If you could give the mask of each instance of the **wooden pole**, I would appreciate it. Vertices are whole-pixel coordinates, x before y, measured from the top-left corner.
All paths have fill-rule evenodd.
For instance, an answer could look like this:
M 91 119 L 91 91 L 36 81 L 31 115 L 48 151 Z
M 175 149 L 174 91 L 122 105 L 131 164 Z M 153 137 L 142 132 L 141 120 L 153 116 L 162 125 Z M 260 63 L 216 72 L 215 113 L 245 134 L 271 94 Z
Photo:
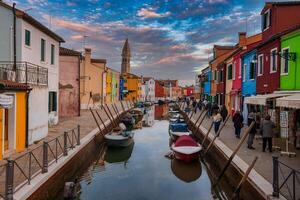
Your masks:
M 99 132 L 102 132 L 102 130 L 93 112 L 91 108 L 89 108 L 90 111 L 99 129 Z
M 204 115 L 197 127 L 196 131 L 198 131 L 205 118 L 208 111 L 203 110 L 204 114 Z M 205 111 L 205 112 L 204 113 L 204 111 Z
M 113 123 L 116 127 L 117 126 L 119 125 L 117 124 L 113 115 L 110 109 L 109 110 L 109 106 L 106 104 L 107 109 L 112 118 Z
M 214 122 L 212 121 L 210 126 L 208 130 L 207 129 L 207 133 L 206 133 L 201 145 L 203 146 L 205 142 L 208 137 L 211 130 L 213 126 Z M 204 117 L 205 117 L 205 116 L 204 115 Z
M 202 111 L 195 122 L 194 127 L 196 127 L 198 122 L 200 119 L 203 113 Z
M 97 115 L 104 127 L 105 132 L 108 132 L 109 131 L 108 128 L 103 120 L 100 116 L 97 110 L 95 110 L 95 111 Z
M 225 120 L 221 127 L 220 127 L 218 131 L 211 142 L 207 148 L 204 153 L 204 157 L 208 151 L 209 151 L 217 137 L 219 136 L 222 130 L 225 126 L 229 118 L 229 115 L 228 115 Z
M 238 197 L 239 200 L 239 195 L 241 188 L 246 180 L 247 180 L 248 177 L 256 162 L 258 158 L 256 155 L 255 157 L 251 164 L 247 169 L 247 170 L 239 183 L 235 190 L 233 194 L 233 197 L 230 199 L 236 199 Z
M 234 151 L 229 158 L 225 166 L 222 170 L 220 174 L 217 179 L 216 183 L 214 184 L 218 184 L 218 183 L 221 179 L 223 175 L 224 175 L 226 171 L 233 159 L 236 154 L 242 145 L 249 133 L 252 128 L 255 124 L 255 122 L 252 122 L 239 142 L 237 146 Z
M 105 107 L 103 104 L 102 107 L 110 121 L 111 125 L 113 122 Z
M 116 105 L 114 104 L 112 104 L 112 107 L 117 116 L 117 118 L 115 119 L 120 120 L 119 113 L 119 112 Z
M 122 101 L 120 101 L 122 109 L 123 109 L 123 112 L 125 112 L 125 109 Z

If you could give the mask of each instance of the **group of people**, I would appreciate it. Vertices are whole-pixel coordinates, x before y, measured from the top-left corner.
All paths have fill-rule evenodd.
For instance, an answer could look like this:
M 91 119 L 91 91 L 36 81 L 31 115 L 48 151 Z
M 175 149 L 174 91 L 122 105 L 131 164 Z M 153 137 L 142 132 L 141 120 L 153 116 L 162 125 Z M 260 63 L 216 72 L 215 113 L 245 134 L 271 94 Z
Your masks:
M 262 149 L 264 153 L 267 146 L 270 153 L 272 150 L 272 140 L 274 133 L 275 124 L 271 120 L 270 115 L 266 115 L 262 120 L 260 116 L 255 110 L 251 110 L 247 118 L 247 125 L 250 126 L 253 122 L 254 124 L 249 132 L 247 143 L 247 148 L 251 150 L 255 149 L 253 146 L 254 139 L 256 134 L 261 134 L 263 142 Z M 214 126 L 214 131 L 218 138 L 219 135 L 219 131 L 221 123 L 225 121 L 228 115 L 228 111 L 225 105 L 220 106 L 216 102 L 212 103 L 206 99 L 202 101 L 200 99 L 197 103 L 196 99 L 191 100 L 186 98 L 186 102 L 188 107 L 192 106 L 192 109 L 196 114 L 197 110 L 201 110 L 204 108 L 207 112 L 207 117 L 212 117 Z M 236 111 L 233 116 L 232 119 L 235 131 L 235 135 L 238 140 L 241 136 L 241 131 L 244 125 L 244 117 L 240 111 Z

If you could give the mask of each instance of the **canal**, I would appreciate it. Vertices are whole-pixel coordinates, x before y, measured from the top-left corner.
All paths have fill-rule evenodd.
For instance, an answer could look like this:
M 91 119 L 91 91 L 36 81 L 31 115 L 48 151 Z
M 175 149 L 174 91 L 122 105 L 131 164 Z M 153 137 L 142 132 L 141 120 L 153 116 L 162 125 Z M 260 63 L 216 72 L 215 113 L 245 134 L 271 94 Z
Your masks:
M 103 155 L 96 156 L 91 165 L 81 172 L 78 176 L 79 199 L 90 200 L 112 200 L 116 199 L 131 200 L 135 199 L 140 200 L 146 200 L 161 199 L 165 200 L 172 199 L 187 199 L 191 200 L 196 199 L 206 200 L 213 199 L 220 199 L 220 192 L 213 191 L 211 181 L 206 166 L 201 162 L 195 162 L 187 164 L 176 160 L 170 160 L 164 156 L 170 151 L 168 130 L 169 122 L 163 118 L 168 107 L 152 107 L 148 112 L 147 120 L 154 121 L 149 123 L 152 127 L 145 127 L 134 131 L 134 144 L 128 147 L 119 149 L 113 148 L 107 148 Z M 63 199 L 62 189 L 57 198 Z

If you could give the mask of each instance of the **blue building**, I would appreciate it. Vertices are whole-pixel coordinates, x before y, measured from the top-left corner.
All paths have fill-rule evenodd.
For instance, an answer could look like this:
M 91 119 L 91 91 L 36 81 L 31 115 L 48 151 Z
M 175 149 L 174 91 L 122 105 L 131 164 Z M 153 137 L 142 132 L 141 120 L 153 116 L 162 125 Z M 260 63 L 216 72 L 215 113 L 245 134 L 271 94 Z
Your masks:
M 204 99 L 211 100 L 211 71 L 210 67 L 206 67 L 206 68 L 202 70 L 202 71 L 203 79 L 204 77 L 202 84 L 203 82 L 203 96 L 202 98 Z
M 124 79 L 122 78 L 120 78 L 120 82 L 119 87 L 120 91 L 119 92 L 120 100 L 123 100 L 124 98 Z
M 248 115 L 248 109 L 249 111 L 248 105 L 244 103 L 245 97 L 256 95 L 256 74 L 257 58 L 257 54 L 256 49 L 253 48 L 242 55 L 241 59 L 242 61 L 242 96 L 243 108 L 243 112 L 244 122 L 246 123 Z

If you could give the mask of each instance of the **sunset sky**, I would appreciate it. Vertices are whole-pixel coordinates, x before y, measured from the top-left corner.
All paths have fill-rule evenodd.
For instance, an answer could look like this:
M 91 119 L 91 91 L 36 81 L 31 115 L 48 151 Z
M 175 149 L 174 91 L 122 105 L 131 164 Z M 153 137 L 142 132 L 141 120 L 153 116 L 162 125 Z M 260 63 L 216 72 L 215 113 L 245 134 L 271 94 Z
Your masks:
M 243 1 L 233 0 L 158 0 L 154 1 L 142 0 L 70 0 L 66 1 L 58 0 L 17 0 L 17 7 L 25 11 L 62 36 L 67 42 L 61 45 L 81 52 L 84 46 L 92 48 L 93 58 L 106 58 L 109 67 L 120 70 L 121 56 L 121 50 L 125 39 L 129 38 L 132 54 L 132 72 L 141 75 L 165 79 L 180 79 L 181 85 L 193 83 L 196 71 L 207 65 L 213 44 L 236 44 L 238 36 L 238 32 L 247 30 L 249 35 L 256 33 L 260 30 L 260 11 L 264 5 L 264 0 L 247 0 Z M 14 1 L 5 1 L 10 3 Z

